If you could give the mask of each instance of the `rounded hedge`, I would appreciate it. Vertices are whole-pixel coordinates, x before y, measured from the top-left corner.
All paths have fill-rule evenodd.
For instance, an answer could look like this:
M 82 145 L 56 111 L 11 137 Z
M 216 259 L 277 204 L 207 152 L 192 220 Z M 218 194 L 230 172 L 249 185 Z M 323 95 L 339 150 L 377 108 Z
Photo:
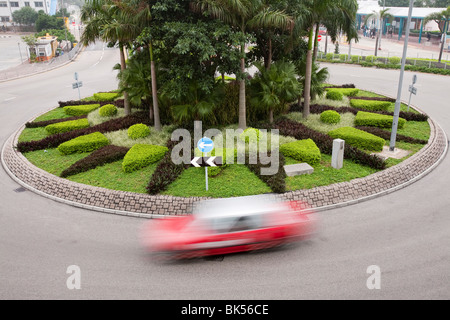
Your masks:
M 341 118 L 340 114 L 337 112 L 333 110 L 329 110 L 322 112 L 320 116 L 320 120 L 325 123 L 332 124 L 336 124 L 340 122 Z
M 245 129 L 241 135 L 240 134 L 240 139 L 246 143 L 249 143 L 249 141 L 254 141 L 255 137 L 257 142 L 258 140 L 259 142 L 261 133 L 260 130 L 254 128 L 248 127 L 250 128 Z
M 136 124 L 128 128 L 128 135 L 131 139 L 135 140 L 140 138 L 144 138 L 150 135 L 150 129 L 147 125 L 140 123 L 142 124 Z
M 342 92 L 335 90 L 328 90 L 326 95 L 326 99 L 337 101 L 342 101 L 344 96 Z
M 102 106 L 99 110 L 99 115 L 103 117 L 111 117 L 116 115 L 118 111 L 118 110 L 116 106 L 111 104 L 109 104 Z

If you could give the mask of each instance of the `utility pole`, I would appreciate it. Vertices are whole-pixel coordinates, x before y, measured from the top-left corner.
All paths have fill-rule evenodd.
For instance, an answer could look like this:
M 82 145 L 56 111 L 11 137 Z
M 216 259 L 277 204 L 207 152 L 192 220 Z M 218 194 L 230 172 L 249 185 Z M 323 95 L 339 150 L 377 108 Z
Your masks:
M 395 147 L 397 134 L 399 115 L 400 114 L 401 98 L 402 89 L 405 66 L 408 44 L 412 14 L 414 0 L 410 0 L 409 11 L 408 15 L 407 26 L 404 44 L 400 75 L 398 89 L 397 98 L 396 100 L 394 114 L 390 142 L 390 146 L 389 150 L 394 153 Z

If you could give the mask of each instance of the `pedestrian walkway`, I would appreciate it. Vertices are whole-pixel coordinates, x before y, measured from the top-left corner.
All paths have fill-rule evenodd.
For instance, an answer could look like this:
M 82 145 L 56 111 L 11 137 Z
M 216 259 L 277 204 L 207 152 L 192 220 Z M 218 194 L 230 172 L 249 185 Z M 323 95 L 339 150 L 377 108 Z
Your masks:
M 418 44 L 418 37 L 410 37 L 409 39 L 407 55 L 408 58 L 433 59 L 438 59 L 440 50 L 440 44 L 436 41 L 427 41 L 426 37 L 422 37 L 422 43 Z M 404 36 L 400 41 L 396 34 L 391 38 L 387 35 L 383 35 L 377 54 L 380 57 L 403 57 Z M 375 48 L 376 40 L 369 37 L 364 37 L 362 33 L 359 35 L 359 39 L 358 43 L 352 42 L 351 49 L 351 55 L 367 56 L 375 54 Z M 344 37 L 339 43 L 339 53 L 344 54 L 349 54 L 349 46 Z M 328 37 L 327 52 L 333 54 L 335 50 L 335 46 Z M 450 53 L 448 49 L 443 52 L 442 60 L 450 61 Z M 319 44 L 320 51 L 325 52 L 325 40 L 322 36 L 322 40 Z

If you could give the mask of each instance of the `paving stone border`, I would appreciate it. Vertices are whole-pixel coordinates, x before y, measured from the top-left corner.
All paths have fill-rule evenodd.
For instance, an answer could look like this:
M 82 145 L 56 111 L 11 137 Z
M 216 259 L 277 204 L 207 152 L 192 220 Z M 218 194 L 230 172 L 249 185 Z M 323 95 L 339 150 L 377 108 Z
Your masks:
M 34 166 L 19 152 L 15 148 L 19 136 L 24 128 L 24 125 L 8 139 L 3 147 L 1 155 L 2 164 L 7 173 L 17 182 L 25 188 L 50 199 L 78 207 L 103 212 L 137 217 L 154 218 L 188 214 L 194 202 L 209 198 L 193 197 L 187 198 L 162 195 L 152 195 L 118 191 L 76 183 L 56 176 Z M 433 170 L 443 159 L 447 153 L 448 145 L 447 136 L 440 126 L 430 118 L 429 121 L 431 134 L 427 145 L 414 155 L 397 165 L 363 178 L 359 178 L 354 180 L 306 190 L 298 190 L 284 193 L 277 196 L 284 200 L 303 200 L 318 211 L 344 206 L 364 201 L 390 193 L 405 187 L 421 178 Z

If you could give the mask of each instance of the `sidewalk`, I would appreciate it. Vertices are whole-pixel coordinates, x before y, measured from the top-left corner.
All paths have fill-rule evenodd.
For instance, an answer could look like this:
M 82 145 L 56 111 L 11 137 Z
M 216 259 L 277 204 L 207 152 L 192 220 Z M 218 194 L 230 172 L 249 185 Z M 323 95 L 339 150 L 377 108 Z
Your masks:
M 424 35 L 422 38 L 422 43 L 418 44 L 418 37 L 409 37 L 407 56 L 409 58 L 438 59 L 440 50 L 440 45 L 437 41 L 428 42 Z M 404 37 L 399 41 L 397 36 L 395 34 L 393 38 L 387 38 L 387 36 L 383 36 L 381 40 L 381 50 L 378 50 L 377 56 L 381 57 L 390 57 L 394 56 L 399 57 L 403 56 Z M 352 42 L 351 49 L 351 54 L 354 55 L 366 56 L 375 54 L 375 44 L 376 40 L 366 37 L 359 33 L 359 39 L 358 43 Z M 348 54 L 349 50 L 349 46 L 348 43 L 341 41 L 339 44 L 339 52 L 342 54 Z M 330 37 L 328 40 L 327 53 L 334 53 L 335 45 L 331 43 Z M 445 49 L 442 56 L 442 60 L 450 61 L 450 52 Z M 325 50 L 325 40 L 322 36 L 322 40 L 319 44 L 319 48 L 323 53 Z

